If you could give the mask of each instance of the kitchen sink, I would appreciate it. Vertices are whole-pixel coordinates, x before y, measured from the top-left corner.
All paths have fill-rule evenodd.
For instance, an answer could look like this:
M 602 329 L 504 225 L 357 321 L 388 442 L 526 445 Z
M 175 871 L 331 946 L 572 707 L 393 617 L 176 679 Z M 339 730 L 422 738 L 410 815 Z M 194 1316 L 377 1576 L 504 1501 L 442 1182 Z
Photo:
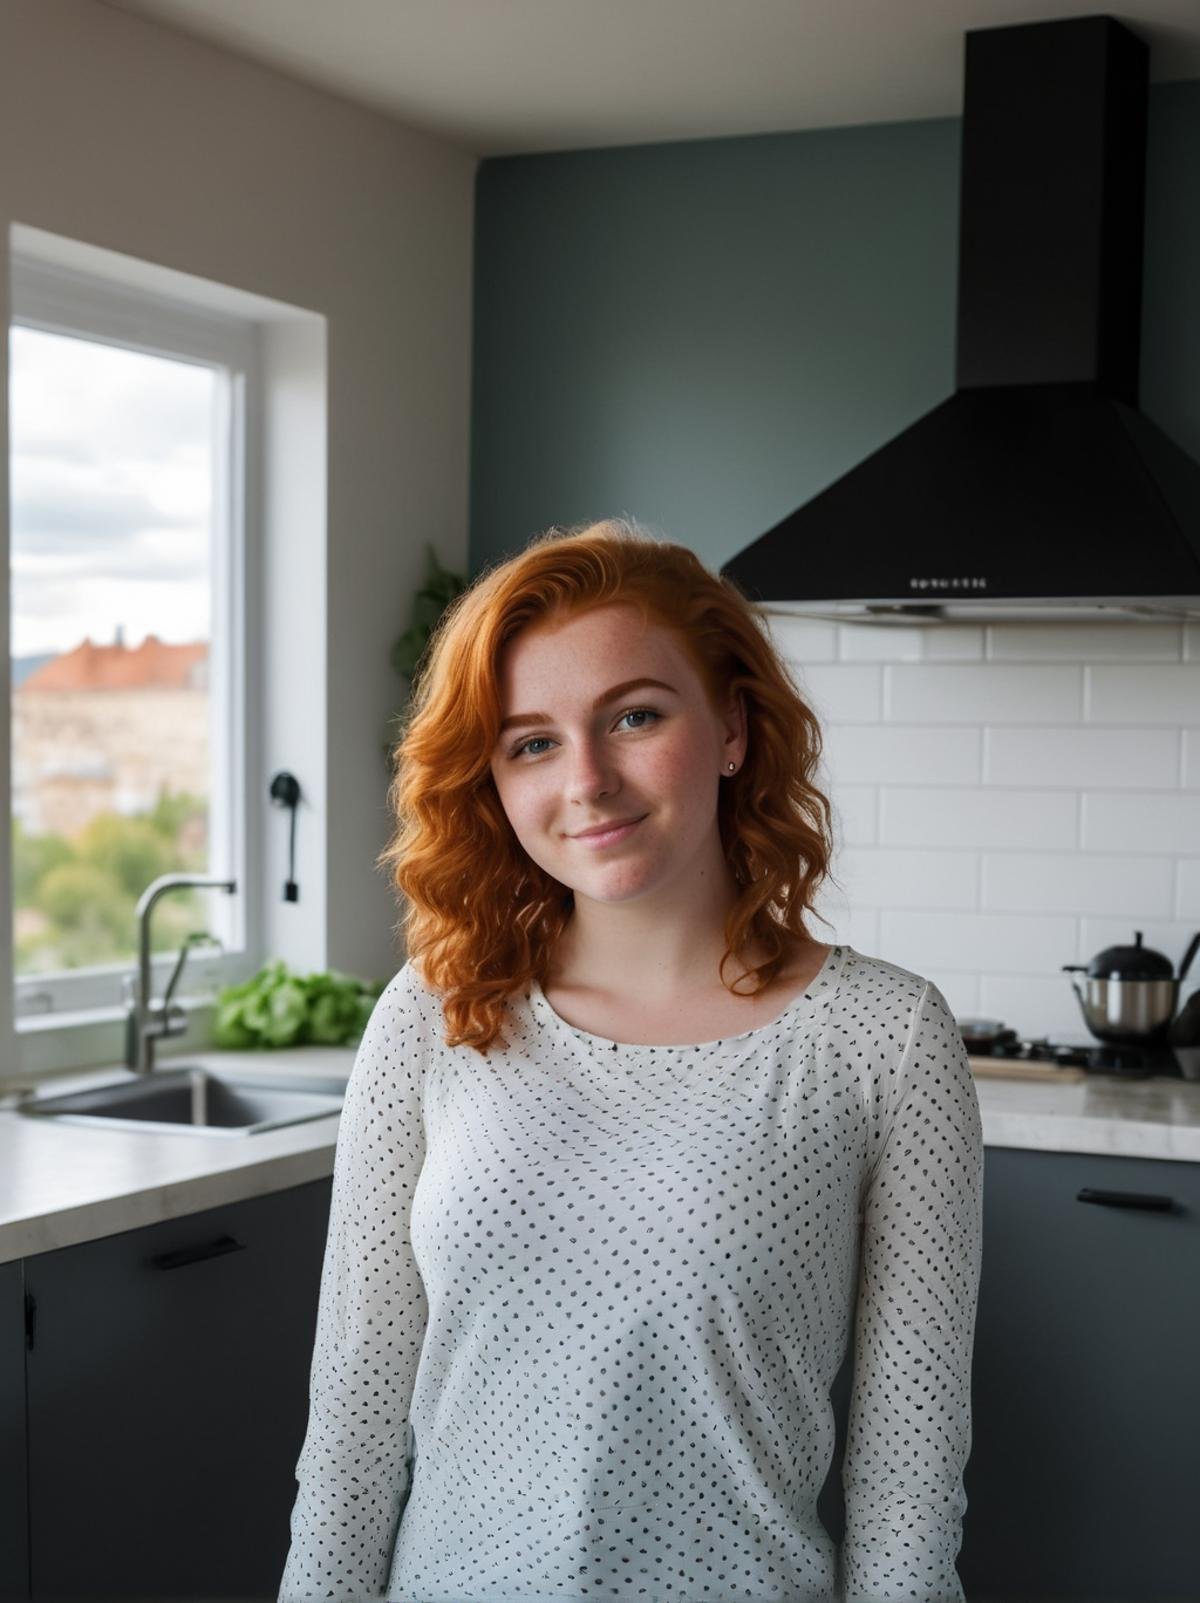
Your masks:
M 242 1136 L 291 1125 L 341 1112 L 346 1082 L 335 1077 L 287 1076 L 278 1073 L 220 1072 L 188 1065 L 153 1071 L 124 1081 L 54 1096 L 36 1097 L 21 1103 L 19 1111 L 29 1116 L 52 1118 L 71 1125 L 227 1136 Z

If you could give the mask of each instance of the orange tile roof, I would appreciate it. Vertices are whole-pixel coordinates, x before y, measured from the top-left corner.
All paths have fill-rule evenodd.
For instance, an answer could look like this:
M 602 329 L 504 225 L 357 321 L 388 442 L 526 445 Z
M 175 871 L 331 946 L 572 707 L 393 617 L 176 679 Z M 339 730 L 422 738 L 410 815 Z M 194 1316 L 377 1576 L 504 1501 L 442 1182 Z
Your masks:
M 14 691 L 18 694 L 29 691 L 64 691 L 163 688 L 191 689 L 195 683 L 192 672 L 194 665 L 208 657 L 209 642 L 168 643 L 149 633 L 137 648 L 130 649 L 121 644 L 97 645 L 87 638 L 73 649 L 50 660 L 31 673 Z

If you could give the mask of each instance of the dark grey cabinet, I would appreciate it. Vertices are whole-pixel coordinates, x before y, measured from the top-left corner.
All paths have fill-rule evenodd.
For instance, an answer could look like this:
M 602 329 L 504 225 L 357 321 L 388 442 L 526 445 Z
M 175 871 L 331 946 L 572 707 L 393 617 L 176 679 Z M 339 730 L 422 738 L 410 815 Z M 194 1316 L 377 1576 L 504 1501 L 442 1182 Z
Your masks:
M 296 1462 L 307 1424 L 307 1390 L 332 1181 L 325 1180 L 0 1267 L 0 1485 L 17 1490 L 0 1498 L 0 1598 L 275 1598 L 286 1557 Z M 1194 1509 L 1200 1481 L 1200 1164 L 991 1148 L 986 1152 L 983 1266 L 973 1368 L 973 1434 L 960 1571 L 969 1602 L 1175 1603 L 1200 1598 L 1200 1528 Z M 839 1479 L 852 1372 L 850 1355 L 832 1389 L 838 1445 L 819 1511 L 836 1541 L 844 1525 Z
M 0 1489 L 0 1603 L 28 1598 L 28 1508 L 26 1494 L 25 1332 L 22 1262 L 0 1263 Z
M 31 1598 L 274 1598 L 286 1557 L 295 1487 L 293 1472 L 307 1424 L 308 1384 L 332 1181 L 321 1181 L 26 1259 L 25 1280 L 34 1323 L 32 1345 L 26 1353 Z
M 989 1147 L 986 1152 L 983 1262 L 973 1368 L 973 1442 L 964 1482 L 968 1500 L 959 1570 L 970 1603 L 1035 1599 L 1183 1603 L 1200 1595 L 1200 1164 Z
M 963 1480 L 968 1499 L 958 1568 L 969 1603 L 1198 1603 L 1200 1594 L 1200 1273 L 1200 1164 L 987 1147 L 985 1158 L 984 1244 L 972 1374 L 972 1449 Z M 845 1521 L 840 1480 L 853 1371 L 853 1342 L 831 1391 L 837 1433 L 834 1461 L 817 1507 L 830 1535 L 840 1543 Z

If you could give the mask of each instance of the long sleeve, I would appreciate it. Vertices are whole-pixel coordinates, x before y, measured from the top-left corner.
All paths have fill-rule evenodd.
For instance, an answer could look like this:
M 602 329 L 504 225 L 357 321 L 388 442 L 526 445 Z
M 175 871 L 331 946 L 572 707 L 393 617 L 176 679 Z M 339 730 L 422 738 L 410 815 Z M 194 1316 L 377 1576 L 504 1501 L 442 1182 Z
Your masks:
M 863 1200 L 863 1229 L 856 1317 L 854 1375 L 842 1476 L 847 1513 L 842 1559 L 846 1603 L 901 1599 L 932 1603 L 961 1603 L 965 1595 L 955 1567 L 966 1503 L 963 1475 L 971 1444 L 970 1377 L 981 1263 L 984 1153 L 977 1092 L 961 1034 L 940 989 L 927 981 L 915 1008 Z
M 290 1521 L 291 1539 L 278 1603 L 318 1599 L 355 1600 L 385 1596 L 394 1542 L 409 1487 L 408 1415 L 428 1313 L 425 1291 L 412 1254 L 409 1223 L 413 1193 L 424 1158 L 423 1097 L 424 1027 L 410 968 L 406 965 L 377 998 L 351 1068 L 337 1135 L 330 1215 L 310 1378 L 308 1427 L 295 1472 L 298 1490 Z

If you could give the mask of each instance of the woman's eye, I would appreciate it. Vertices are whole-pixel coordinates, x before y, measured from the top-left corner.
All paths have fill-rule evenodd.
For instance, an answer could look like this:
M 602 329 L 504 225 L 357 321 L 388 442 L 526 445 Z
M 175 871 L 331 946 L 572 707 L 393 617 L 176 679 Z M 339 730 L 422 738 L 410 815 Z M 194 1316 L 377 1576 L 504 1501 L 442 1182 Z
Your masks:
M 622 714 L 619 722 L 631 717 L 643 717 L 647 716 L 653 719 L 658 719 L 659 714 L 652 709 L 646 708 L 640 708 L 636 709 L 632 709 Z M 645 726 L 640 724 L 634 727 L 640 728 Z
M 546 741 L 550 737 L 532 737 L 516 746 L 509 755 L 514 758 L 526 755 L 541 755 L 537 752 L 530 752 L 530 748 Z M 627 719 L 636 717 L 640 718 L 647 717 L 653 720 L 659 720 L 661 716 L 655 709 L 646 708 L 636 708 L 625 711 L 616 722 L 621 723 Z M 633 725 L 635 729 L 648 727 L 644 724 Z

